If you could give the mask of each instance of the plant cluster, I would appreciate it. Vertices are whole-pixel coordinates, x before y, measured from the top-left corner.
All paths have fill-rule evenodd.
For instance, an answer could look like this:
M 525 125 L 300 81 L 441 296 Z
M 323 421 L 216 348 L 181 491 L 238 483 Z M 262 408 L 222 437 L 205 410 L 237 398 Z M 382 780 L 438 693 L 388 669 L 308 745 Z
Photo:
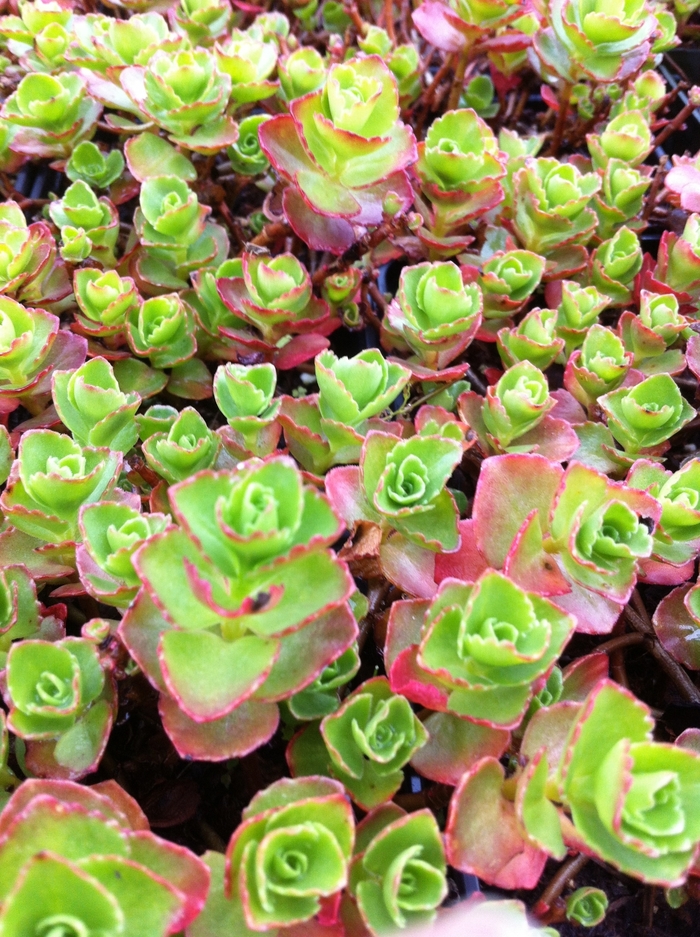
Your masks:
M 9 0 L 0 14 L 0 679 L 0 933 L 9 937 L 225 937 L 266 932 L 282 937 L 380 937 L 440 918 L 462 872 L 504 892 L 538 889 L 548 860 L 564 864 L 530 907 L 539 925 L 598 926 L 608 911 L 608 895 L 580 873 L 589 857 L 633 881 L 664 888 L 669 909 L 700 899 L 700 727 L 676 731 L 663 712 L 678 702 L 700 707 L 700 467 L 697 405 L 700 370 L 700 158 L 657 159 L 700 101 L 700 87 L 668 86 L 661 57 L 690 34 L 699 0 L 415 0 L 288 0 L 256 6 L 224 0 Z M 139 784 L 142 764 L 188 792 L 163 820 Z M 493 907 L 469 901 L 475 922 L 501 910 L 515 929 L 532 934 L 523 905 L 506 898 Z

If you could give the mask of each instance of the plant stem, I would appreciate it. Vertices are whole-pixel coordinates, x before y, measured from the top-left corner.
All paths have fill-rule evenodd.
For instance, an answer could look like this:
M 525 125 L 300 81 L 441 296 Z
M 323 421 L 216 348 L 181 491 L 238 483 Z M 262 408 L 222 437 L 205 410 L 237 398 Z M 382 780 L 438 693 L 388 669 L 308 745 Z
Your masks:
M 471 57 L 472 52 L 472 48 L 467 46 L 460 54 L 454 76 L 447 105 L 447 110 L 454 110 L 459 106 L 459 102 L 463 89 L 465 72 Z
M 396 43 L 396 36 L 394 22 L 394 4 L 393 0 L 384 0 L 384 27 L 392 43 L 392 45 Z
M 575 877 L 589 861 L 589 857 L 582 854 L 577 854 L 562 864 L 545 889 L 533 909 L 535 916 L 542 917 L 547 913 L 565 888 L 569 880 Z
M 651 652 L 667 675 L 671 679 L 679 693 L 688 701 L 700 705 L 700 692 L 681 665 L 672 658 L 659 642 L 638 591 L 635 588 L 631 602 L 632 608 L 628 605 L 625 610 L 625 615 L 630 625 L 637 631 L 647 636 Z
M 653 144 L 655 148 L 659 146 L 673 133 L 682 126 L 685 121 L 697 107 L 697 103 L 694 103 L 696 88 L 691 88 L 689 93 L 690 99 L 686 105 L 681 110 L 661 131 L 654 139 Z
M 567 81 L 563 86 L 559 99 L 559 109 L 548 155 L 551 157 L 557 156 L 564 137 L 564 131 L 569 111 L 569 107 L 571 92 L 571 86 Z

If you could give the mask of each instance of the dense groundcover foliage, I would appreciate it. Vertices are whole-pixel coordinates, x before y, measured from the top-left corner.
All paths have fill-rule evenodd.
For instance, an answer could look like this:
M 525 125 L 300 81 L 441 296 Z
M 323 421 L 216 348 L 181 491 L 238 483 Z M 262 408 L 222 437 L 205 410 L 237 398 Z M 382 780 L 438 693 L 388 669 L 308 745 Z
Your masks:
M 679 937 L 700 912 L 700 457 L 700 156 L 692 133 L 700 91 L 673 63 L 674 47 L 697 35 L 696 0 L 287 0 L 256 5 L 240 0 L 6 0 L 0 6 L 0 692 L 0 933 L 5 937 L 246 937 L 377 937 L 443 919 L 461 896 L 490 934 L 544 933 L 601 927 L 617 907 L 650 923 L 657 913 Z

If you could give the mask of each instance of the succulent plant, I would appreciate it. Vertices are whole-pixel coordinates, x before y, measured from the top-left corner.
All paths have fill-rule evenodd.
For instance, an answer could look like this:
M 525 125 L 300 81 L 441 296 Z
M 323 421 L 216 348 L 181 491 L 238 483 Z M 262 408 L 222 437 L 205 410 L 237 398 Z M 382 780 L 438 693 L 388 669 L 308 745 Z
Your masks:
M 114 686 L 103 670 L 95 646 L 83 638 L 67 638 L 53 643 L 38 639 L 26 639 L 12 646 L 7 657 L 5 698 L 9 709 L 8 724 L 10 731 L 28 743 L 27 758 L 35 775 L 78 779 L 95 770 L 106 745 L 113 719 L 115 699 Z
M 265 123 L 259 130 L 260 142 L 272 165 L 290 185 L 284 196 L 285 213 L 297 234 L 311 246 L 341 252 L 357 240 L 352 226 L 376 226 L 382 221 L 388 197 L 398 207 L 409 208 L 413 195 L 404 169 L 415 160 L 415 142 L 411 130 L 399 120 L 398 92 L 393 75 L 379 57 L 373 55 L 331 66 L 324 87 L 292 102 L 289 116 L 283 115 Z M 322 139 L 315 136 L 314 128 L 319 120 L 328 128 Z
M 403 782 L 403 767 L 417 750 L 427 741 L 428 735 L 422 724 L 415 716 L 407 699 L 402 695 L 393 693 L 386 678 L 378 677 L 365 682 L 346 698 L 335 712 L 325 716 L 320 725 L 310 725 L 291 741 L 287 755 L 294 776 L 313 775 L 316 764 L 342 783 L 353 800 L 364 810 L 370 810 L 391 799 Z M 321 749 L 319 760 L 316 750 Z
M 138 430 L 133 417 L 141 402 L 140 396 L 136 393 L 124 394 L 120 389 L 111 365 L 105 358 L 95 357 L 74 371 L 55 371 L 52 380 L 52 393 L 54 404 L 63 424 L 68 428 L 76 441 L 83 446 L 101 446 L 125 453 L 137 442 Z
M 5 515 L 17 529 L 43 540 L 54 543 L 78 539 L 78 513 L 81 506 L 110 496 L 114 490 L 121 467 L 121 455 L 106 448 L 82 447 L 68 436 L 51 431 L 36 429 L 23 434 L 7 485 L 0 499 Z
M 191 853 L 154 835 L 136 802 L 112 780 L 88 788 L 70 781 L 29 779 L 15 793 L 3 810 L 0 861 L 5 869 L 0 920 L 7 933 L 47 932 L 61 928 L 67 933 L 95 930 L 110 934 L 147 924 L 149 933 L 163 937 L 189 925 L 204 905 L 209 879 L 207 867 Z

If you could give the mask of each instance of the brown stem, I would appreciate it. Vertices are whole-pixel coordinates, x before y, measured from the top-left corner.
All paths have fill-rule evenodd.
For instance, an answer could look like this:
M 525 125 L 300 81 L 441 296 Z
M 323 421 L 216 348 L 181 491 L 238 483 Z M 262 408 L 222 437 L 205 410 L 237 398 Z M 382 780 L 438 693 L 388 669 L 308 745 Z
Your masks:
M 384 27 L 393 45 L 396 43 L 396 35 L 394 21 L 394 4 L 393 0 L 384 0 Z
M 532 910 L 536 916 L 541 917 L 547 913 L 566 887 L 569 880 L 576 877 L 589 861 L 589 857 L 582 854 L 577 854 L 563 863 L 548 884 Z
M 552 157 L 557 156 L 560 148 L 563 141 L 566 122 L 568 116 L 571 91 L 571 86 L 568 82 L 563 85 L 559 98 L 559 109 L 548 155 Z
M 377 305 L 383 315 L 387 307 L 387 302 L 375 283 L 370 283 L 368 286 L 368 293 Z
M 596 654 L 598 652 L 611 654 L 622 649 L 632 646 L 643 644 L 646 640 L 644 634 L 634 631 L 611 639 L 598 646 L 595 650 Z
M 685 121 L 692 113 L 695 109 L 697 105 L 693 100 L 695 96 L 693 93 L 695 89 L 691 88 L 689 93 L 690 99 L 686 105 L 681 110 L 663 129 L 655 138 L 653 142 L 654 147 L 658 147 L 673 133 L 682 126 Z
M 358 9 L 355 3 L 350 3 L 344 5 L 344 11 L 350 18 L 360 36 L 365 36 L 368 26 L 362 18 Z
M 430 84 L 423 94 L 423 101 L 426 111 L 430 111 L 438 87 L 453 66 L 454 62 L 454 55 L 449 55 L 443 62 Z
M 447 105 L 447 110 L 455 110 L 459 105 L 459 101 L 463 90 L 465 73 L 472 54 L 472 49 L 468 46 L 460 54 L 454 76 Z
M 260 234 L 255 237 L 251 242 L 253 245 L 267 247 L 280 237 L 288 235 L 290 230 L 287 224 L 283 222 L 273 222 L 265 226 Z
M 632 607 L 627 606 L 625 610 L 625 616 L 630 625 L 637 631 L 647 636 L 650 651 L 661 667 L 674 684 L 681 696 L 688 701 L 700 705 L 700 692 L 681 665 L 673 659 L 658 641 L 652 624 L 639 594 L 635 588 L 631 602 Z
M 645 202 L 645 206 L 642 215 L 642 220 L 647 221 L 651 215 L 656 205 L 657 199 L 666 175 L 665 168 L 669 158 L 664 154 L 660 160 L 655 172 L 649 192 Z

